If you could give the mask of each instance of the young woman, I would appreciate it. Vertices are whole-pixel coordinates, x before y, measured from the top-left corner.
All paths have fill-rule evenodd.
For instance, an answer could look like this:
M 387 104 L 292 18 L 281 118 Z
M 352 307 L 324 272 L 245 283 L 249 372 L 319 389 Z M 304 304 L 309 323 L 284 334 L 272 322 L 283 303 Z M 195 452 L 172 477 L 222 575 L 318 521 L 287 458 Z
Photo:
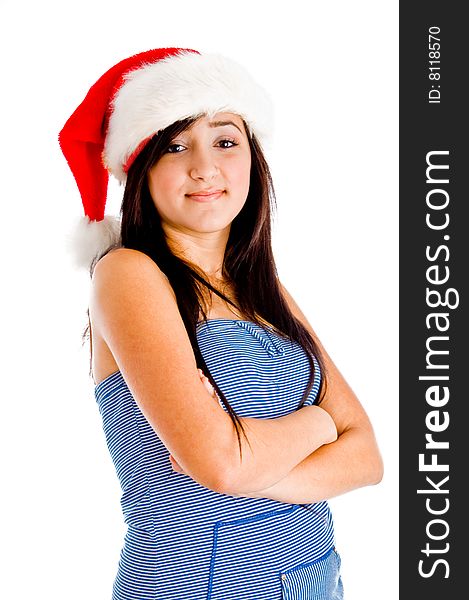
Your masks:
M 97 81 L 59 134 L 61 145 L 82 195 L 88 237 L 102 245 L 87 248 L 92 276 L 89 312 L 95 392 L 108 445 L 122 488 L 122 510 L 128 527 L 113 590 L 113 600 L 174 599 L 209 600 L 342 599 L 339 557 L 334 545 L 333 521 L 326 499 L 359 487 L 380 482 L 383 466 L 370 422 L 358 400 L 321 345 L 305 316 L 278 278 L 271 246 L 271 205 L 274 199 L 271 177 L 261 148 L 270 130 L 270 103 L 264 92 L 239 65 L 224 57 L 174 48 L 147 51 L 118 63 Z M 104 216 L 108 171 L 125 183 L 120 223 Z

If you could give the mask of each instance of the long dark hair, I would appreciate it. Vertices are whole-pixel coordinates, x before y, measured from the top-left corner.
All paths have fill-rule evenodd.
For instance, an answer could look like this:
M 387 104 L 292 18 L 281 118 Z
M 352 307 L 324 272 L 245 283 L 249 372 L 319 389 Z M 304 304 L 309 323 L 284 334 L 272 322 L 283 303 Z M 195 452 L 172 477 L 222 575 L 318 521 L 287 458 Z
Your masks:
M 251 154 L 251 168 L 249 192 L 244 206 L 232 222 L 223 261 L 222 276 L 233 288 L 236 304 L 208 282 L 200 268 L 172 252 L 167 242 L 160 218 L 149 191 L 147 179 L 148 173 L 167 149 L 174 137 L 189 128 L 199 117 L 192 117 L 175 123 L 161 131 L 150 140 L 129 168 L 121 209 L 122 225 L 121 231 L 123 247 L 139 250 L 149 256 L 167 277 L 175 293 L 179 310 L 190 340 L 197 363 L 212 384 L 232 419 L 237 433 L 240 452 L 242 458 L 240 430 L 249 443 L 241 422 L 209 371 L 198 345 L 196 329 L 200 313 L 207 319 L 204 291 L 210 290 L 238 309 L 249 320 L 263 327 L 267 321 L 279 334 L 300 344 L 306 352 L 311 366 L 309 380 L 298 407 L 303 406 L 313 386 L 316 370 L 315 359 L 322 375 L 317 400 L 318 404 L 325 392 L 325 370 L 323 358 L 317 344 L 308 331 L 292 313 L 281 292 L 271 244 L 271 227 L 272 209 L 276 209 L 275 195 L 270 172 L 261 148 L 254 135 L 248 135 Z M 95 259 L 91 272 L 100 256 Z

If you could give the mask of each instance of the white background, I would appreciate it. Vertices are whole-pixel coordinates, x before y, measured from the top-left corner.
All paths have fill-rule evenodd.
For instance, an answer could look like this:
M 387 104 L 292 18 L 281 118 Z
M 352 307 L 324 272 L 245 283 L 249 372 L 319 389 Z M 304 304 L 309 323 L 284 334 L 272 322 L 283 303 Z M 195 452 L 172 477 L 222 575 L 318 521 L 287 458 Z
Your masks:
M 398 413 L 397 154 L 398 132 L 397 44 L 398 2 L 384 1 L 287 2 L 141 1 L 22 2 L 4 0 L 0 1 L 1 87 L 1 148 L 2 366 L 1 500 L 3 561 L 0 594 L 4 599 L 99 600 L 109 599 L 124 531 L 117 479 L 106 446 L 88 372 L 88 351 L 79 338 L 86 323 L 89 274 L 74 270 L 65 249 L 65 234 L 83 210 L 77 188 L 57 143 L 58 132 L 96 78 L 124 57 L 154 47 L 179 46 L 223 53 L 244 65 L 271 94 L 277 111 L 274 143 L 268 154 L 277 194 L 274 247 L 279 273 L 365 407 L 373 423 L 386 466 L 383 482 L 331 500 L 347 600 L 395 600 L 398 596 Z M 117 212 L 123 188 L 112 185 L 108 210 Z

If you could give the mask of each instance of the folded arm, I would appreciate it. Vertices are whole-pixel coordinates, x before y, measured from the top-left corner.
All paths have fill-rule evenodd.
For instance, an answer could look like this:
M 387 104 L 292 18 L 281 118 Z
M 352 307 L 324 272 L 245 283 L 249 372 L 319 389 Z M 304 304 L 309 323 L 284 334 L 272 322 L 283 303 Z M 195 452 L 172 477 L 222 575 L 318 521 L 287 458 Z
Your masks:
M 379 483 L 382 476 L 382 466 L 373 432 L 367 428 L 353 427 L 342 433 L 334 443 L 321 447 L 307 457 L 291 470 L 287 476 L 272 486 L 256 491 L 247 491 L 233 495 L 256 498 L 268 498 L 285 503 L 302 504 L 322 501 L 363 486 Z
M 337 427 L 338 437 L 335 442 L 322 446 L 313 452 L 292 469 L 288 475 L 272 486 L 259 489 L 255 480 L 251 480 L 251 489 L 246 487 L 233 495 L 249 497 L 264 497 L 283 502 L 300 504 L 321 501 L 363 486 L 380 483 L 383 473 L 383 464 L 370 420 L 354 393 L 328 355 L 318 342 L 323 353 L 327 374 L 327 388 L 321 407 L 331 415 Z M 284 294 L 293 313 L 307 328 L 317 341 L 317 337 L 303 314 L 288 292 L 283 288 Z
M 141 411 L 164 445 L 189 476 L 205 487 L 223 493 L 255 489 L 250 485 L 254 480 L 259 489 L 271 486 L 284 477 L 300 462 L 322 444 L 335 440 L 338 432 L 330 415 L 319 407 L 308 406 L 278 419 L 242 419 L 251 446 L 241 437 L 243 458 L 240 462 L 238 440 L 232 419 L 208 393 L 200 379 L 193 350 L 178 308 L 175 295 L 167 279 L 151 259 L 139 251 L 121 248 L 110 252 L 98 261 L 93 275 L 90 299 L 90 318 L 94 337 L 99 336 L 109 349 Z M 286 437 L 291 440 L 287 447 L 278 444 L 278 440 Z

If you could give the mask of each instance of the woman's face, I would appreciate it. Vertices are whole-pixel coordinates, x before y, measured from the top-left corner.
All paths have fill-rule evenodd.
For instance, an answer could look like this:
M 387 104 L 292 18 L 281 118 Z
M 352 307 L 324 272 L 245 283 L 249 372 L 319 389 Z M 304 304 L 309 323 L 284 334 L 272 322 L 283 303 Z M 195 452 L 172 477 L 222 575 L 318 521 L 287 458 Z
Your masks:
M 226 230 L 244 205 L 249 191 L 251 156 L 247 135 L 241 117 L 232 113 L 219 112 L 212 117 L 202 117 L 189 128 L 175 137 L 159 160 L 148 172 L 148 182 L 150 193 L 161 218 L 164 231 L 174 230 L 186 233 L 196 232 L 202 233 Z

